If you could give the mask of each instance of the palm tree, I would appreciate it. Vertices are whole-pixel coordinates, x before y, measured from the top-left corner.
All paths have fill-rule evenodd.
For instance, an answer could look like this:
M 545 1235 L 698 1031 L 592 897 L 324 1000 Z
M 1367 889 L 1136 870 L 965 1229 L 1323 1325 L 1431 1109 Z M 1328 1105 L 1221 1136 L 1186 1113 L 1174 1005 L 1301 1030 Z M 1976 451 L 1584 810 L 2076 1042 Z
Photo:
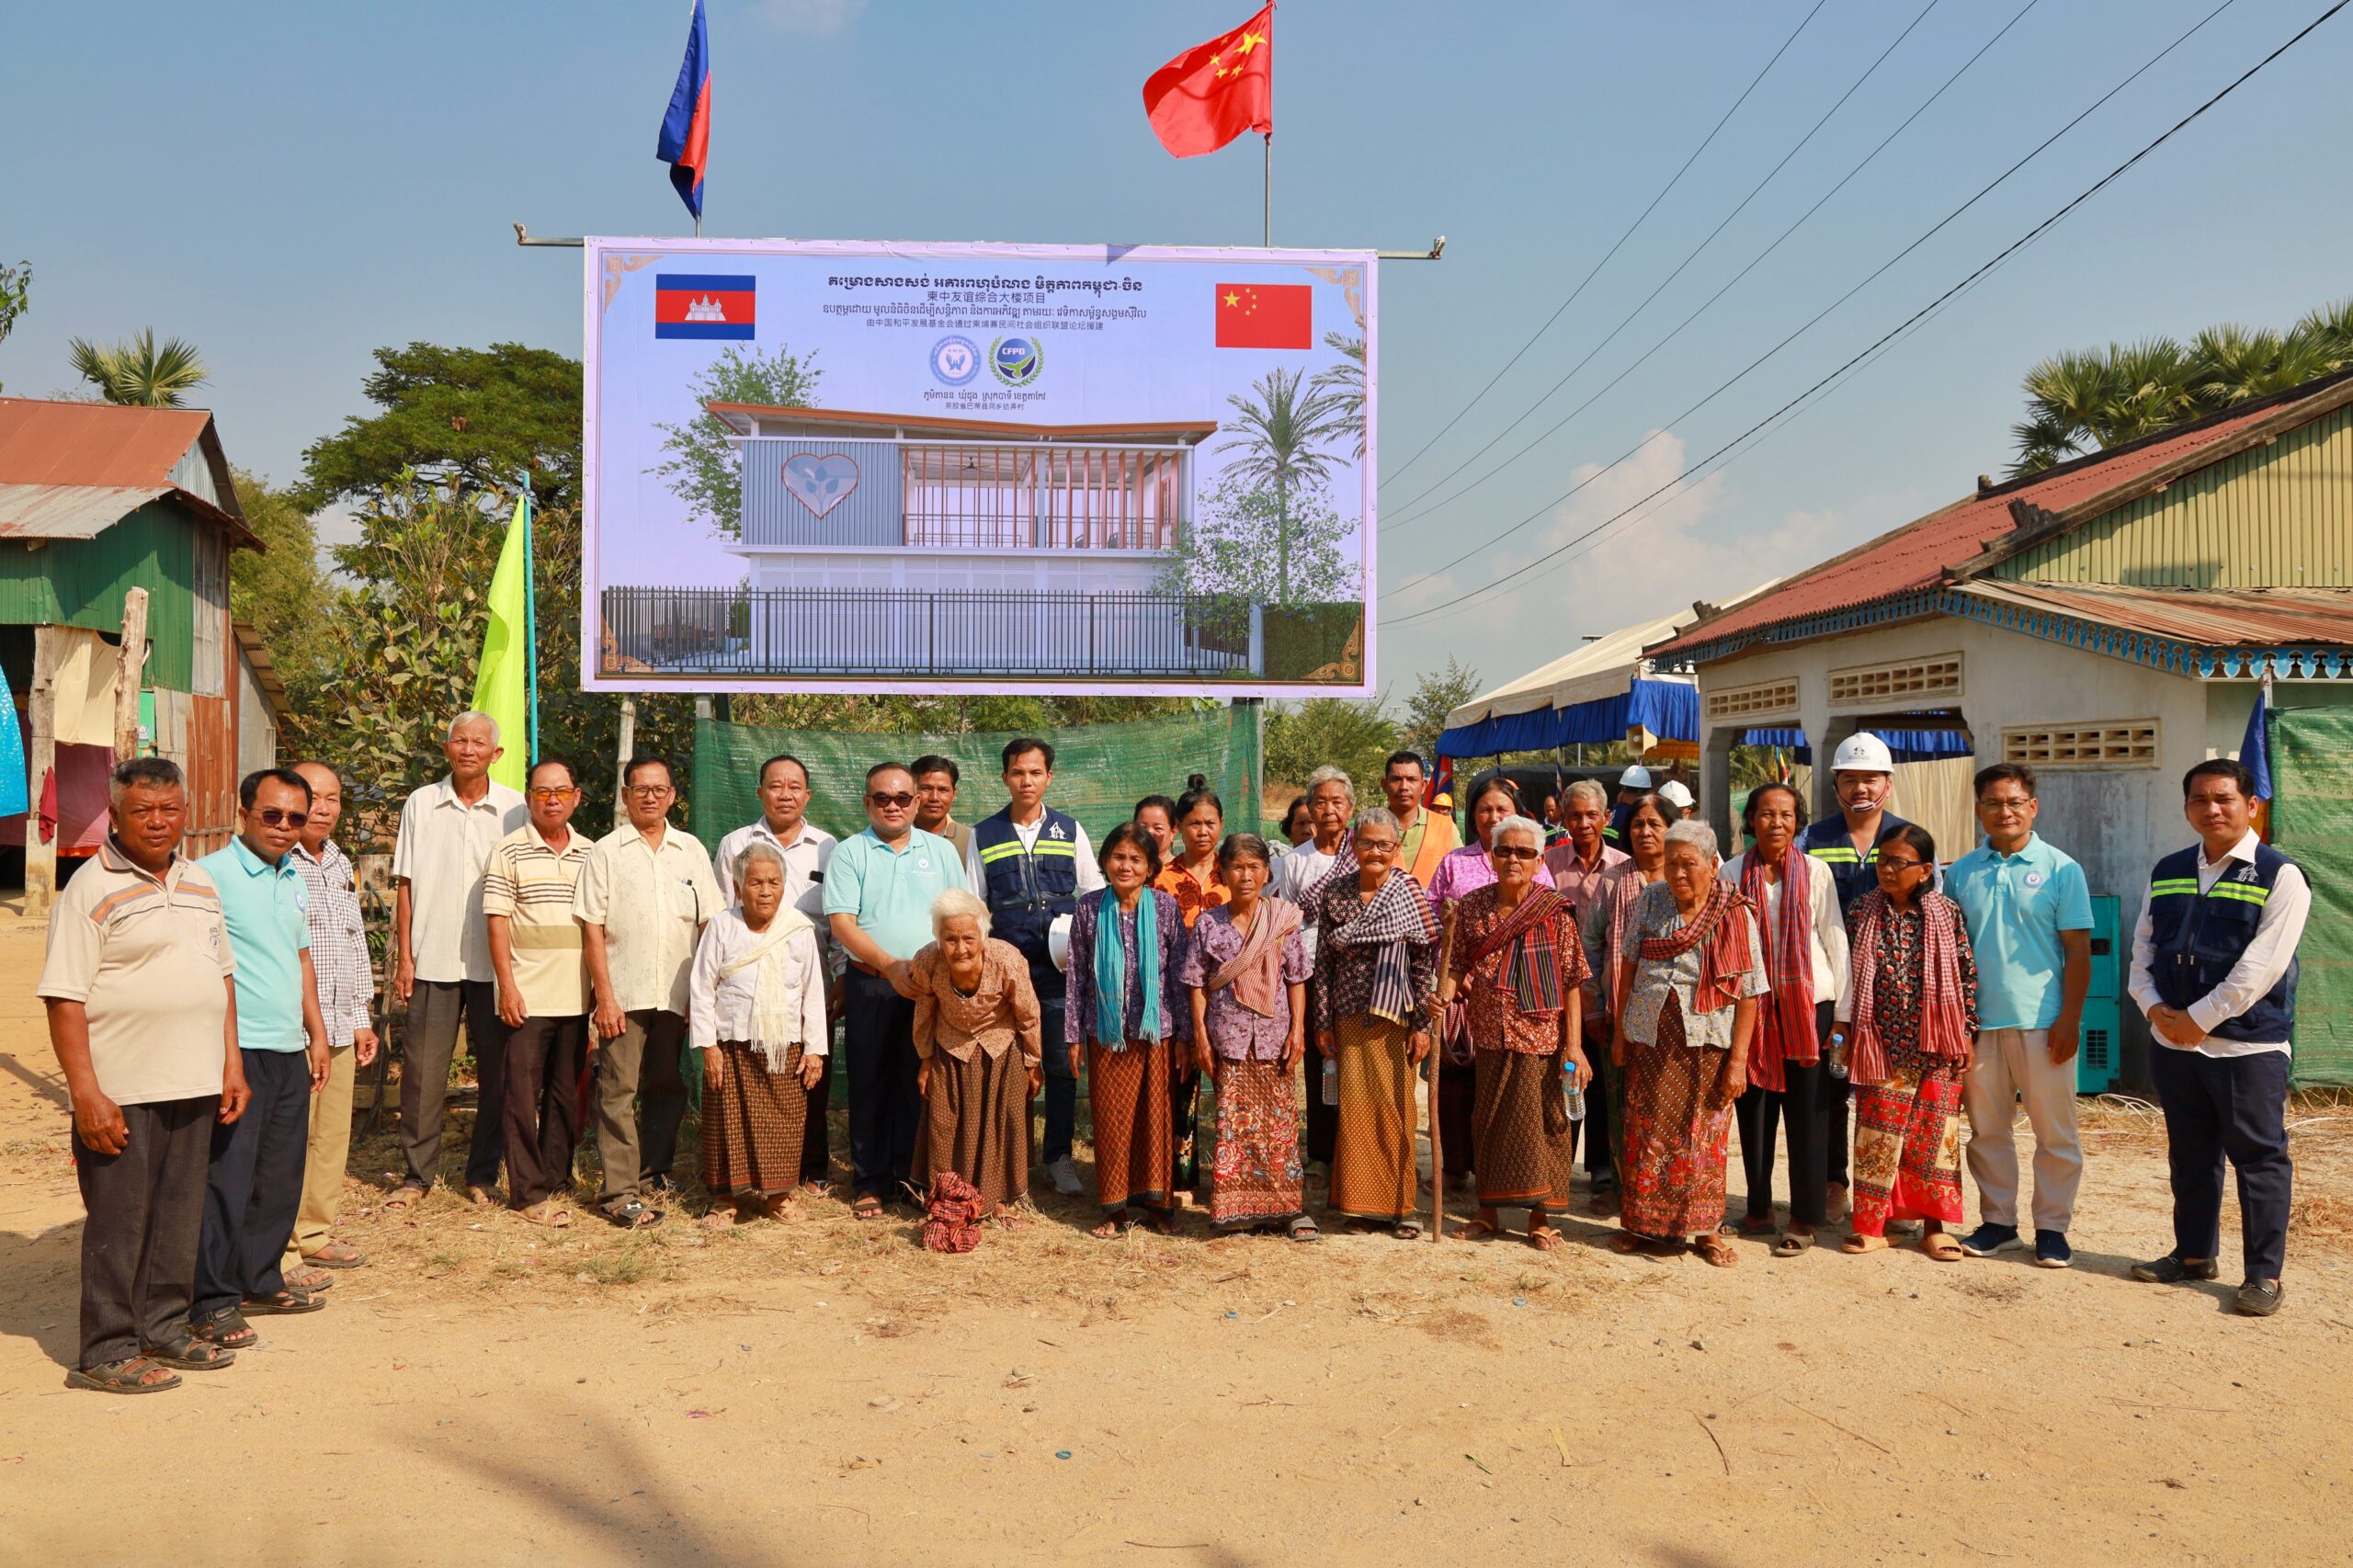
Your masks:
M 69 340 L 70 363 L 81 377 L 97 387 L 102 397 L 109 403 L 147 407 L 183 407 L 185 392 L 206 381 L 208 373 L 194 346 L 175 337 L 157 347 L 152 326 L 132 339 L 117 346 L 98 346 L 78 337 Z
M 1343 395 L 1312 383 L 1302 388 L 1301 370 L 1278 368 L 1256 382 L 1256 400 L 1233 393 L 1228 401 L 1239 415 L 1237 434 L 1219 445 L 1218 450 L 1241 452 L 1227 472 L 1274 494 L 1278 526 L 1278 588 L 1283 602 L 1290 601 L 1290 500 L 1303 485 L 1325 483 L 1337 459 L 1323 448 L 1350 433 Z
M 1354 456 L 1361 462 L 1367 447 L 1364 416 L 1366 373 L 1366 340 L 1360 335 L 1352 337 L 1336 329 L 1324 335 L 1324 344 L 1344 356 L 1344 362 L 1321 371 L 1310 384 L 1311 390 L 1327 392 L 1337 397 L 1343 415 L 1355 425 Z

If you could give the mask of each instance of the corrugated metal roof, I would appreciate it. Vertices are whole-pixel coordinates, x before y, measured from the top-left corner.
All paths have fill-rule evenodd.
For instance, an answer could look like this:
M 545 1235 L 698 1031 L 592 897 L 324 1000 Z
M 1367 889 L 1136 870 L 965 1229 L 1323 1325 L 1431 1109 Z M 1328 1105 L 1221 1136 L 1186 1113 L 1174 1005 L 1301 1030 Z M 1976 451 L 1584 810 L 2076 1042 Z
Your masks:
M 204 433 L 211 415 L 199 409 L 162 409 L 0 397 L 0 483 L 114 487 L 174 485 L 173 470 Z
M 2259 426 L 2300 423 L 2344 402 L 2353 387 L 2342 375 L 2315 382 L 2226 415 L 2211 417 L 2141 442 L 2105 451 L 1972 495 L 1795 576 L 1779 590 L 1686 629 L 1672 641 L 1650 651 L 1655 658 L 1732 642 L 1739 644 L 1780 623 L 1867 604 L 1934 585 L 1953 571 L 2024 531 L 2011 508 L 2019 502 L 2033 514 L 2051 515 L 2091 506 L 2112 494 L 2118 505 L 2135 494 L 2135 483 L 2211 449 L 2214 461 L 2239 449 L 2234 441 Z
M 96 537 L 142 506 L 174 490 L 170 485 L 97 486 L 0 483 L 0 539 L 88 540 Z
M 2353 588 L 2295 587 L 2211 589 L 2159 589 L 2120 585 L 1997 581 L 1980 578 L 1960 590 L 1969 596 L 2080 618 L 2123 631 L 2172 640 L 2198 647 L 2221 649 L 2353 645 Z

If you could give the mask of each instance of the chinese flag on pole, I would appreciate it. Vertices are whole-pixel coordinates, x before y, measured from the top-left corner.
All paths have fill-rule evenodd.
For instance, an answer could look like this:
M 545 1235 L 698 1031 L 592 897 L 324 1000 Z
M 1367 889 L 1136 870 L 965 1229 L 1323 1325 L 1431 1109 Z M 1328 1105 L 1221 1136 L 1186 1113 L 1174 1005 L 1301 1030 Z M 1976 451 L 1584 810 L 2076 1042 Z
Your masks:
M 1271 28 L 1274 6 L 1270 2 L 1248 23 L 1177 56 L 1148 78 L 1142 95 L 1153 129 L 1171 155 L 1186 157 L 1215 152 L 1246 131 L 1271 134 Z
M 1313 346 L 1312 285 L 1219 283 L 1216 287 L 1215 347 L 1222 347 L 1284 349 L 1305 349 Z

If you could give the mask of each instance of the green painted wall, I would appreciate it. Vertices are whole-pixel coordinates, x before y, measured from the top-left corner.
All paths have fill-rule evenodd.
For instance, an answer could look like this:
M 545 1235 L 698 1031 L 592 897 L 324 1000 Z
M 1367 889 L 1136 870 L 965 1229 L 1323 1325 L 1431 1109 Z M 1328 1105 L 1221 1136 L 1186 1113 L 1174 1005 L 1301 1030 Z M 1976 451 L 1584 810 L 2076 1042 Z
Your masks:
M 0 544 L 0 624 L 62 624 L 114 633 L 120 630 L 125 592 L 133 585 L 150 591 L 146 684 L 184 691 L 191 688 L 194 631 L 193 528 L 199 526 L 165 503 L 144 506 L 91 540 L 55 540 L 37 550 L 17 540 Z
M 2243 452 L 2003 563 L 1994 574 L 2009 580 L 2187 587 L 2353 586 L 2353 409 L 2347 408 L 2282 436 L 2273 445 Z

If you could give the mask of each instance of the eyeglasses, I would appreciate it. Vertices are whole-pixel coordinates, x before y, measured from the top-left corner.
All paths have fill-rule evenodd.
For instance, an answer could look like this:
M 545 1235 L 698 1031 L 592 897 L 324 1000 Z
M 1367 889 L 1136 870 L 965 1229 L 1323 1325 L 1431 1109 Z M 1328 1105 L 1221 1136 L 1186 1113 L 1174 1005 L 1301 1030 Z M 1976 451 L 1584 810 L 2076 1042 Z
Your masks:
M 256 812 L 263 824 L 269 826 L 288 825 L 299 829 L 307 824 L 309 814 L 303 812 L 290 812 L 276 808 L 262 808 Z
M 1532 860 L 1539 858 L 1540 852 L 1532 847 L 1512 846 L 1492 847 L 1490 854 L 1497 859 L 1522 860 Z
M 874 807 L 887 809 L 906 809 L 914 803 L 916 798 L 914 794 L 905 791 L 891 792 L 874 791 L 868 794 L 868 801 Z
M 1392 856 L 1398 852 L 1399 845 L 1395 840 L 1368 840 L 1360 838 L 1355 842 L 1358 854 L 1385 857 Z
M 1923 869 L 1927 862 L 1910 858 L 1899 858 L 1881 856 L 1877 862 L 1877 869 L 1880 874 L 1884 875 L 1892 871 L 1897 872 Z
M 633 797 L 643 799 L 660 798 L 675 793 L 675 787 L 670 784 L 628 786 L 624 792 Z

